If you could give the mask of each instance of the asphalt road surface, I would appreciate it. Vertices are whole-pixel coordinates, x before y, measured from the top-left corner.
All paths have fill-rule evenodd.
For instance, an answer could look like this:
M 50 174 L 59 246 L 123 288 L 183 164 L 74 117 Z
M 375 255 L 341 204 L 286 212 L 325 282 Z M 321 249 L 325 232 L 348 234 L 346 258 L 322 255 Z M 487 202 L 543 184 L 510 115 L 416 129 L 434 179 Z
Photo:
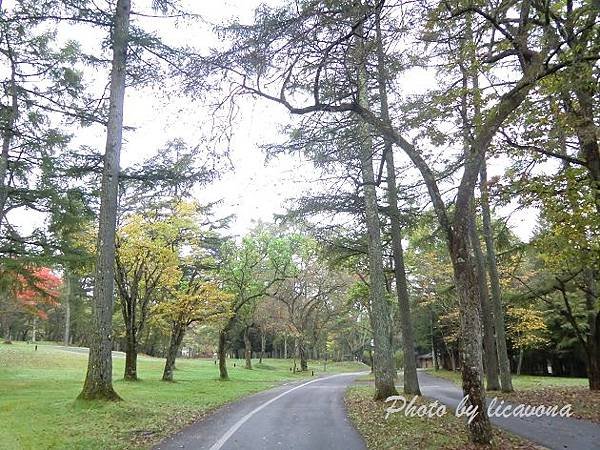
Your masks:
M 339 374 L 333 376 L 284 385 L 249 397 L 221 408 L 205 419 L 191 425 L 159 444 L 154 450 L 181 449 L 232 450 L 280 449 L 285 450 L 366 450 L 365 444 L 346 416 L 343 398 L 345 390 L 358 374 Z M 553 450 L 600 450 L 600 425 L 588 421 L 558 417 L 501 418 L 493 417 L 492 422 L 497 426 Z M 418 373 L 423 396 L 438 400 L 454 410 L 463 397 L 462 390 L 450 381 L 435 377 L 423 372 Z M 577 405 L 573 405 L 573 411 L 577 411 Z
M 156 446 L 155 450 L 180 449 L 235 450 L 254 450 L 271 449 L 294 450 L 366 450 L 364 442 L 347 417 L 343 399 L 346 388 L 359 374 L 341 374 L 295 383 L 288 384 L 260 393 L 223 407 L 203 420 L 189 426 Z
M 600 425 L 588 421 L 559 417 L 498 418 L 492 417 L 492 424 L 528 439 L 547 448 L 554 450 L 600 450 Z M 453 383 L 449 381 L 429 375 L 420 371 L 418 375 L 422 394 L 427 397 L 435 399 L 455 409 L 463 397 L 462 391 Z M 573 411 L 577 412 L 577 405 L 573 405 Z M 490 399 L 488 395 L 488 403 Z

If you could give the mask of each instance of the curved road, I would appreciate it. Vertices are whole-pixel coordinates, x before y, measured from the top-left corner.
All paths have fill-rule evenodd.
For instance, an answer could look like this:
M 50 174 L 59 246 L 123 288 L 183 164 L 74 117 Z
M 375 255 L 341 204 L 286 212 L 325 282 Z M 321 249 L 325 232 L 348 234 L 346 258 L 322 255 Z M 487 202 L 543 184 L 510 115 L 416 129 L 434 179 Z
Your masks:
M 363 440 L 347 418 L 343 399 L 345 389 L 359 375 L 355 373 L 336 375 L 283 385 L 254 395 L 220 408 L 205 419 L 191 425 L 156 446 L 154 450 L 181 449 L 230 450 L 280 449 L 285 450 L 366 450 Z M 600 425 L 588 421 L 557 417 L 511 418 L 492 418 L 493 424 L 553 450 L 600 450 Z M 419 379 L 423 395 L 455 408 L 462 398 L 462 390 L 452 382 L 419 371 Z M 382 421 L 385 408 L 382 404 Z
M 589 421 L 564 417 L 493 417 L 491 420 L 492 424 L 516 434 L 552 450 L 600 450 L 600 425 Z M 463 397 L 462 391 L 455 383 L 419 371 L 418 376 L 422 394 L 427 397 L 435 399 L 453 408 L 457 406 Z M 573 405 L 573 409 L 577 411 L 577 405 Z M 491 397 L 488 393 L 488 405 Z
M 156 446 L 155 450 L 180 449 L 233 450 L 277 449 L 288 450 L 366 450 L 363 440 L 347 418 L 344 403 L 344 393 L 346 388 L 359 374 L 340 374 L 282 386 L 249 397 L 221 408 L 205 419 L 189 426 Z

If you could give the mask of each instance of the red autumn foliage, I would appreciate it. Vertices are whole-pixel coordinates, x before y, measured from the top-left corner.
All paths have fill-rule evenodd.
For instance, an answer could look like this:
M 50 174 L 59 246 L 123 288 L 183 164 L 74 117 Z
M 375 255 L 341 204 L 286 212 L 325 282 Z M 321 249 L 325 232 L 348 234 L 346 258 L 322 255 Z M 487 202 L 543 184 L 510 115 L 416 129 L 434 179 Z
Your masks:
M 44 320 L 48 317 L 46 312 L 42 307 L 54 306 L 58 305 L 58 299 L 62 282 L 48 267 L 35 268 L 28 276 L 19 275 L 18 279 L 19 283 L 19 287 L 16 293 L 16 298 L 20 307 Z

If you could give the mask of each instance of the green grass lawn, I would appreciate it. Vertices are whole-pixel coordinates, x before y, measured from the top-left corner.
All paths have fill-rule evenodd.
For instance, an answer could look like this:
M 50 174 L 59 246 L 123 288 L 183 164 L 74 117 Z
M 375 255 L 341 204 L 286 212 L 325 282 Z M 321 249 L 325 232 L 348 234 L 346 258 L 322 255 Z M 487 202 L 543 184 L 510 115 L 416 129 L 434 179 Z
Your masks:
M 291 374 L 291 360 L 265 359 L 263 364 L 256 364 L 254 370 L 242 369 L 243 361 L 228 361 L 230 381 L 218 381 L 218 369 L 212 360 L 178 360 L 174 384 L 160 381 L 165 360 L 140 356 L 138 363 L 139 382 L 122 382 L 124 358 L 113 357 L 115 389 L 125 401 L 114 403 L 82 402 L 74 400 L 81 390 L 87 364 L 87 354 L 67 351 L 53 345 L 39 345 L 37 352 L 34 345 L 21 343 L 10 345 L 0 344 L 0 449 L 97 449 L 146 448 L 217 406 L 286 381 L 308 377 L 311 373 Z M 365 366 L 359 363 L 328 363 L 327 372 L 364 370 Z M 317 374 L 324 366 L 315 363 L 308 367 Z
M 514 374 L 512 378 L 514 390 L 523 390 L 536 389 L 548 387 L 575 387 L 588 386 L 588 382 L 587 378 L 558 377 L 550 376 L 540 376 L 524 375 L 516 376 Z M 452 381 L 459 385 L 461 384 L 461 374 L 459 371 L 437 370 L 430 369 L 426 371 L 432 375 Z

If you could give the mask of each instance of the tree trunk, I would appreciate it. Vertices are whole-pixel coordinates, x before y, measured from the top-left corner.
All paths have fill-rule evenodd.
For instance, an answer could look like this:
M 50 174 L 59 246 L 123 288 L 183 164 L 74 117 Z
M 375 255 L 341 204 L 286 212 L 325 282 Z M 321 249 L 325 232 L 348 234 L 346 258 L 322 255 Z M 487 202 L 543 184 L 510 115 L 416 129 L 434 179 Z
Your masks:
M 173 371 L 174 373 L 176 359 L 178 355 L 185 332 L 186 326 L 178 322 L 173 322 L 172 331 L 168 349 L 166 359 L 162 380 L 165 381 L 173 381 Z
M 138 346 L 136 334 L 134 331 L 133 333 L 129 333 L 126 337 L 125 361 L 124 378 L 127 381 L 138 381 L 137 372 L 137 364 Z
M 507 349 L 505 321 L 501 295 L 501 290 L 497 265 L 493 232 L 491 222 L 491 216 L 489 200 L 489 193 L 487 183 L 487 173 L 486 162 L 484 159 L 480 171 L 480 186 L 483 230 L 483 234 L 486 246 L 486 259 L 491 289 L 491 299 L 496 337 L 496 343 L 499 366 L 501 388 L 502 392 L 512 392 L 513 390 L 510 367 L 510 362 Z
M 116 5 L 112 41 L 113 52 L 110 89 L 109 115 L 107 126 L 107 137 L 102 180 L 97 247 L 98 251 L 95 270 L 95 285 L 94 290 L 91 338 L 87 372 L 84 387 L 78 398 L 88 400 L 98 399 L 107 400 L 117 400 L 121 398 L 113 391 L 112 380 L 112 320 L 114 304 L 114 279 L 115 239 L 118 193 L 119 163 L 122 142 L 123 116 L 129 24 L 131 4 L 130 0 L 118 0 Z
M 399 308 L 400 326 L 402 337 L 404 360 L 404 393 L 414 395 L 421 395 L 417 375 L 414 340 L 414 336 L 410 311 L 410 304 L 402 244 L 402 235 L 401 231 L 394 158 L 392 141 L 386 138 L 384 152 L 385 156 L 387 179 L 387 195 L 391 227 L 391 232 L 396 290 Z M 386 80 L 385 64 L 380 25 L 380 9 L 376 11 L 376 24 L 377 44 L 376 48 L 378 73 L 378 86 L 381 108 L 382 119 L 386 122 L 390 121 Z
M 574 89 L 579 105 L 579 110 L 574 110 L 570 111 L 575 115 L 575 120 L 572 121 L 576 132 L 580 149 L 580 153 L 585 162 L 596 208 L 597 214 L 600 215 L 600 146 L 598 141 L 600 138 L 600 130 L 596 125 L 594 114 L 594 100 L 596 92 L 595 89 L 596 84 L 592 75 L 594 71 L 592 62 L 586 62 L 586 66 L 583 70 L 579 70 L 577 74 L 581 78 L 573 83 Z
M 487 390 L 496 391 L 500 389 L 500 385 L 498 375 L 498 364 L 494 330 L 494 320 L 489 299 L 489 293 L 485 268 L 485 264 L 476 224 L 476 215 L 474 205 L 473 205 L 470 216 L 469 231 L 471 246 L 473 251 L 474 261 L 477 276 L 479 299 L 482 311 L 484 339 L 484 353 L 485 369 L 487 384 Z
M 293 373 L 296 373 L 297 369 L 296 359 L 298 354 L 298 341 L 295 337 L 294 342 L 293 363 Z
M 262 364 L 265 351 L 266 343 L 266 339 L 264 333 L 265 332 L 261 332 L 261 350 L 260 354 L 259 363 Z
M 11 103 L 9 108 L 9 112 L 2 135 L 2 150 L 0 156 L 0 231 L 5 219 L 5 210 L 8 197 L 8 187 L 7 182 L 9 179 L 8 169 L 9 165 L 9 159 L 12 140 L 14 136 L 15 125 L 18 118 L 18 102 L 16 82 L 16 68 L 12 52 L 10 49 L 7 53 L 10 64 L 11 81 L 10 84 L 10 95 Z
M 227 331 L 228 330 L 224 329 L 219 331 L 218 354 L 219 364 L 220 380 L 228 380 L 228 373 L 226 365 L 226 339 Z
M 394 264 L 394 272 L 396 283 L 396 290 L 399 308 L 400 326 L 402 337 L 404 360 L 404 393 L 414 395 L 421 395 L 417 374 L 414 340 L 407 281 L 403 253 L 399 211 L 397 201 L 395 170 L 392 145 L 388 142 L 385 149 L 386 153 L 387 181 L 388 200 L 390 209 L 391 230 Z
M 298 349 L 300 361 L 300 370 L 304 372 L 308 370 L 308 367 L 306 355 L 306 350 L 304 342 L 300 340 L 298 345 Z
M 4 344 L 12 344 L 11 335 L 11 324 L 9 320 L 5 319 L 4 321 L 3 319 L 4 339 Z
M 460 328 L 462 348 L 461 354 L 462 384 L 464 396 L 468 396 L 467 404 L 476 408 L 478 413 L 469 426 L 472 442 L 480 444 L 489 444 L 492 439 L 492 431 L 486 409 L 484 388 L 481 377 L 482 357 L 481 308 L 479 300 L 479 289 L 474 265 L 470 252 L 468 237 L 470 209 L 470 201 L 466 202 L 463 198 L 457 200 L 457 206 L 455 214 L 454 229 L 451 251 L 451 255 L 460 309 Z
M 37 316 L 34 316 L 32 322 L 32 342 L 35 343 L 37 338 L 37 323 L 38 319 Z
M 477 265 L 471 253 L 470 237 L 473 226 L 473 207 L 474 190 L 485 155 L 485 151 L 488 147 L 487 142 L 493 137 L 493 128 L 487 128 L 482 122 L 481 107 L 481 95 L 478 83 L 478 74 L 475 66 L 476 56 L 473 51 L 472 15 L 468 12 L 465 23 L 465 37 L 461 44 L 463 59 L 461 66 L 463 94 L 461 100 L 461 115 L 463 119 L 464 165 L 463 174 L 456 197 L 454 216 L 451 227 L 446 228 L 449 251 L 451 257 L 460 313 L 461 359 L 461 367 L 463 394 L 467 397 L 467 404 L 476 410 L 477 414 L 469 425 L 471 441 L 476 444 L 489 445 L 492 440 L 492 430 L 487 411 L 482 376 L 483 361 L 482 348 L 482 318 L 481 286 Z M 472 126 L 477 134 L 473 138 L 469 131 Z M 471 109 L 473 118 L 468 118 Z M 500 117 L 497 113 L 496 120 Z
M 398 394 L 394 384 L 395 372 L 395 367 L 391 345 L 391 318 L 389 305 L 386 297 L 385 278 L 383 267 L 381 236 L 372 155 L 373 149 L 368 125 L 361 119 L 359 125 L 359 137 L 362 141 L 359 145 L 360 159 L 363 187 L 365 218 L 368 238 L 369 274 L 370 284 L 371 322 L 374 341 L 374 350 L 375 400 L 384 400 L 390 396 Z M 358 41 L 359 48 L 358 79 L 358 102 L 364 108 L 368 108 L 367 83 L 367 76 L 363 58 L 365 54 L 363 41 L 361 37 Z M 361 36 L 361 29 L 357 34 Z
M 252 350 L 251 341 L 249 335 L 249 327 L 245 327 L 243 336 L 245 349 L 245 368 L 248 369 L 252 369 Z
M 287 340 L 287 335 L 284 335 L 284 359 L 287 359 L 288 357 Z
M 64 346 L 69 346 L 70 342 L 70 332 L 71 310 L 72 281 L 70 273 L 67 271 L 65 271 L 65 287 L 64 304 L 65 312 L 64 331 L 64 335 L 63 340 Z
M 523 348 L 520 348 L 519 351 L 518 361 L 516 373 L 517 376 L 520 376 L 522 367 L 523 355 L 524 351 Z
M 588 379 L 590 390 L 600 390 L 600 311 L 597 310 L 598 298 L 598 291 L 596 287 L 596 270 L 587 267 L 584 272 L 586 287 L 585 296 L 586 294 L 586 303 L 588 327 L 589 329 L 587 337 L 587 365 Z
M 437 349 L 434 331 L 434 314 L 432 309 L 430 312 L 430 320 L 431 342 L 432 354 L 433 358 L 434 370 L 437 371 L 439 370 L 439 364 L 437 356 Z
M 588 338 L 589 345 L 588 368 L 587 370 L 589 386 L 590 390 L 600 390 L 600 312 L 596 314 L 594 322 L 594 327 Z

